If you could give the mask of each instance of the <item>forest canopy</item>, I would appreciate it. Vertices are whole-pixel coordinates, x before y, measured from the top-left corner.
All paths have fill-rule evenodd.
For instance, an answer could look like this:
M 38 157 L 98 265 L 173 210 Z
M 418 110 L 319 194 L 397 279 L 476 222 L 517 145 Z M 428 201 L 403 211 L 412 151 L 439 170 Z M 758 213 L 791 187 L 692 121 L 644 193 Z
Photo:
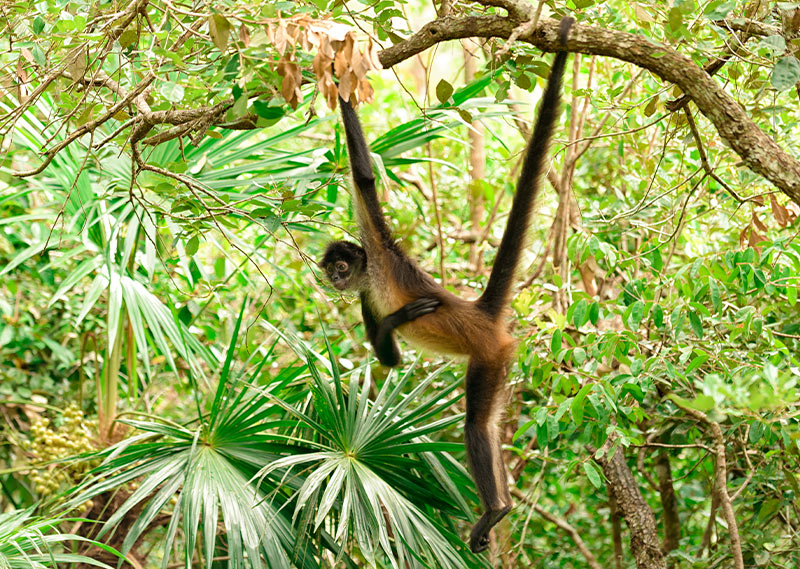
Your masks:
M 214 2 L 49 0 L 5 3 L 0 10 L 0 359 L 0 558 L 12 566 L 255 567 L 800 567 L 799 245 L 800 185 L 800 3 L 752 0 L 645 2 L 477 0 Z M 379 195 L 399 244 L 446 289 L 470 300 L 484 291 L 508 214 L 524 147 L 559 43 L 558 21 L 573 16 L 561 111 L 515 289 L 510 324 L 517 343 L 502 426 L 503 450 L 515 507 L 495 531 L 489 553 L 474 555 L 464 543 L 480 506 L 464 455 L 464 362 L 403 345 L 405 364 L 393 371 L 379 365 L 369 345 L 356 298 L 328 286 L 317 263 L 329 241 L 358 237 L 337 96 L 358 105 L 379 185 Z

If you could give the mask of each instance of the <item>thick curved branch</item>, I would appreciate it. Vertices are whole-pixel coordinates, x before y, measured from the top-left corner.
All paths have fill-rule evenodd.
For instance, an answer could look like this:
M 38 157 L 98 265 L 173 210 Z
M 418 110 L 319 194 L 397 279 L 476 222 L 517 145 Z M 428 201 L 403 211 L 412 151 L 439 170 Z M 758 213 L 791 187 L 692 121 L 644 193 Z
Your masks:
M 567 47 L 569 51 L 594 55 L 603 55 L 629 62 L 649 71 L 667 82 L 677 85 L 694 101 L 701 113 L 713 123 L 720 136 L 742 159 L 749 168 L 763 176 L 791 198 L 796 203 L 800 204 L 800 162 L 789 155 L 753 122 L 742 107 L 711 77 L 688 57 L 667 46 L 633 34 L 584 25 L 576 25 L 572 29 Z M 490 15 L 457 17 L 451 16 L 438 19 L 425 25 L 413 36 L 380 52 L 379 57 L 383 67 L 388 68 L 442 41 L 471 37 L 491 37 L 508 38 L 521 22 L 512 18 Z M 546 51 L 558 50 L 558 21 L 546 20 L 529 32 L 521 35 L 519 39 Z

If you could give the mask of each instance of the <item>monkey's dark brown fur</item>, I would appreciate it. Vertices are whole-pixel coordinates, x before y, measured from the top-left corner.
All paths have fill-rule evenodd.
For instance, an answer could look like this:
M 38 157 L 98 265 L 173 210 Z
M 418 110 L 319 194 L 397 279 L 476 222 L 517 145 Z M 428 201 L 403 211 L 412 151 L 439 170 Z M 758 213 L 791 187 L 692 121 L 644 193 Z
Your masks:
M 357 289 L 361 296 L 363 315 L 368 336 L 382 364 L 393 366 L 400 362 L 400 352 L 392 336 L 395 327 L 411 343 L 438 352 L 469 356 L 466 377 L 466 411 L 465 441 L 469 463 L 485 511 L 471 531 L 470 546 L 474 553 L 488 548 L 490 529 L 507 514 L 512 504 L 502 457 L 497 423 L 503 406 L 508 369 L 516 344 L 509 332 L 507 320 L 510 291 L 529 223 L 559 105 L 561 84 L 567 53 L 562 51 L 556 55 L 532 136 L 527 149 L 508 221 L 486 289 L 477 301 L 464 301 L 441 287 L 397 245 L 385 220 L 378 199 L 367 145 L 356 113 L 348 102 L 340 101 L 355 189 L 354 200 L 362 247 L 343 241 L 330 243 L 320 264 L 337 289 Z M 561 40 L 564 45 L 574 19 L 564 18 L 561 23 Z

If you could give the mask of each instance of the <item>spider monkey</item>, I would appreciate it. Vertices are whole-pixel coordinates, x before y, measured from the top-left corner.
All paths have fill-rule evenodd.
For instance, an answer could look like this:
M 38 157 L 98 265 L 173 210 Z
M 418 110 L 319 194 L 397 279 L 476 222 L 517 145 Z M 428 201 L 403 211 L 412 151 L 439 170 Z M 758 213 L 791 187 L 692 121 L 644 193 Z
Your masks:
M 401 362 L 401 354 L 392 334 L 395 328 L 412 343 L 438 352 L 467 355 L 465 441 L 469 464 L 485 511 L 470 532 L 470 549 L 477 553 L 488 548 L 490 531 L 513 507 L 501 452 L 497 422 L 503 406 L 507 373 L 516 346 L 507 323 L 510 290 L 545 163 L 545 158 L 559 107 L 561 83 L 568 52 L 561 50 L 556 55 L 533 133 L 527 148 L 506 228 L 484 293 L 475 301 L 464 300 L 447 291 L 417 265 L 396 243 L 382 213 L 377 194 L 368 148 L 357 116 L 349 102 L 339 99 L 354 183 L 354 204 L 360 231 L 361 246 L 345 241 L 329 243 L 320 264 L 335 289 L 358 291 L 367 334 L 381 364 L 395 366 Z M 573 18 L 563 18 L 560 28 L 561 45 L 565 46 Z

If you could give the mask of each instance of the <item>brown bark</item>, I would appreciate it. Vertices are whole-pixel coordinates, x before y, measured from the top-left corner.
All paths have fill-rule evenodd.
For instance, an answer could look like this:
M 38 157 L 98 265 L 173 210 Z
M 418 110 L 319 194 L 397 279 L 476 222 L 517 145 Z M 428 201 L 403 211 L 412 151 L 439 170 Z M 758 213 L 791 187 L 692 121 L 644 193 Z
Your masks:
M 664 537 L 663 544 L 663 549 L 666 554 L 678 547 L 680 536 L 680 523 L 669 458 L 666 452 L 662 450 L 657 454 L 655 466 L 656 475 L 658 480 L 658 486 L 663 512 Z
M 794 201 L 800 205 L 800 162 L 789 155 L 753 122 L 742 107 L 723 89 L 721 85 L 688 57 L 667 46 L 637 35 L 586 25 L 574 25 L 566 48 L 573 52 L 607 56 L 632 63 L 651 72 L 667 82 L 677 85 L 692 98 L 701 113 L 711 121 L 720 135 L 742 159 L 749 168 L 765 177 Z M 411 37 L 380 52 L 379 57 L 383 67 L 388 68 L 442 41 L 477 36 L 507 38 L 532 15 L 533 6 L 513 3 L 514 8 L 507 17 L 492 15 L 449 16 L 437 19 L 427 24 Z M 558 22 L 554 20 L 543 20 L 534 28 L 521 34 L 518 39 L 547 51 L 559 49 Z
M 656 521 L 652 510 L 642 496 L 639 488 L 625 459 L 623 450 L 619 447 L 610 459 L 606 454 L 598 460 L 608 481 L 608 488 L 613 494 L 619 509 L 628 526 L 630 534 L 630 548 L 638 569 L 667 569 L 656 527 Z
M 624 557 L 622 544 L 621 521 L 619 512 L 614 494 L 610 487 L 608 487 L 610 513 L 611 519 L 615 567 L 617 569 L 623 569 L 623 561 Z

